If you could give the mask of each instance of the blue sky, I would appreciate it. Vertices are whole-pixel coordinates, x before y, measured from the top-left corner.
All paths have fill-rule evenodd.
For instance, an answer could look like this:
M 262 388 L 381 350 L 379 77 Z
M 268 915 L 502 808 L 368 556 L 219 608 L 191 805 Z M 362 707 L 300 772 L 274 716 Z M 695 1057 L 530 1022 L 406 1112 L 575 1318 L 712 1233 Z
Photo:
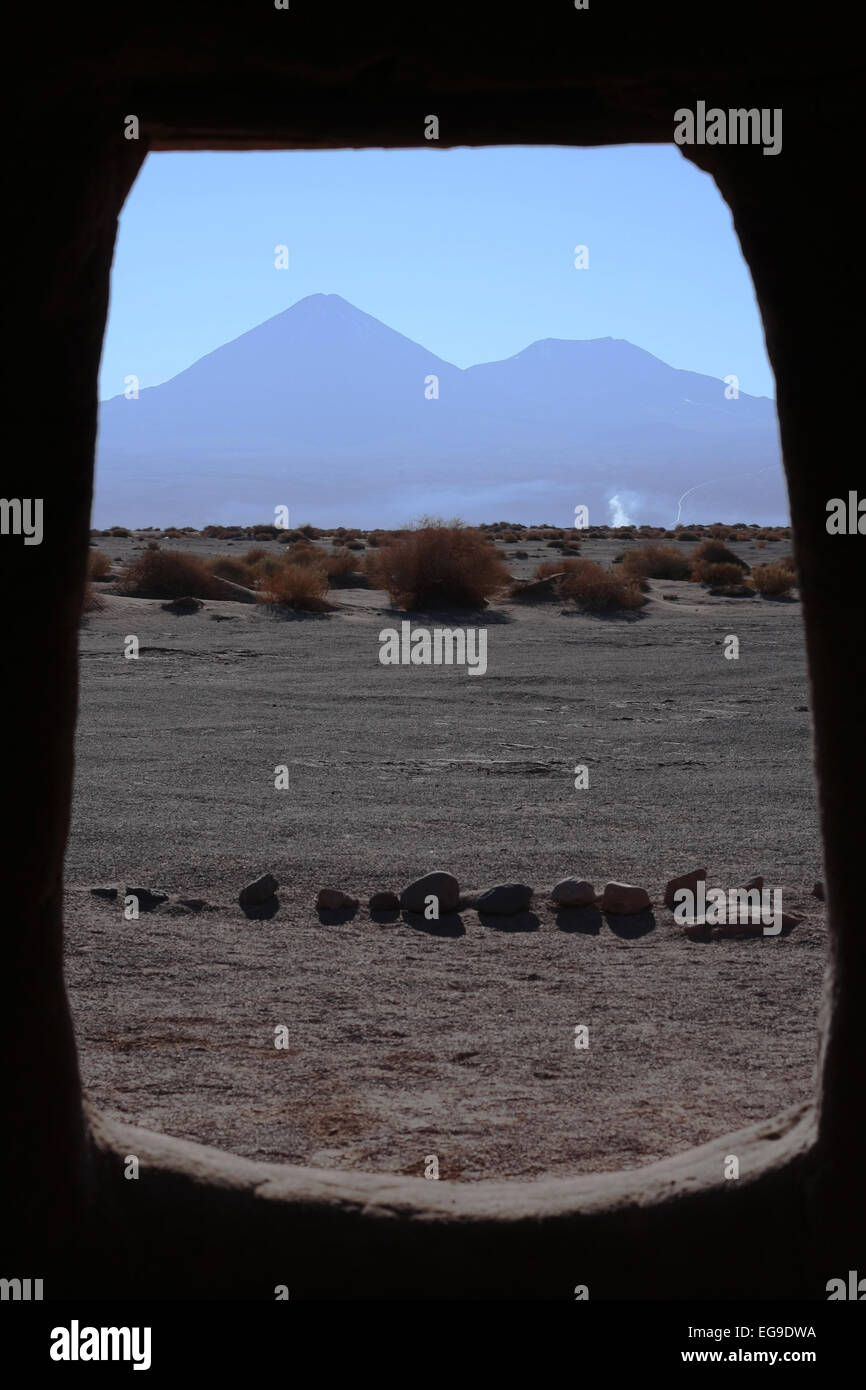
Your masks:
M 100 399 L 119 394 L 129 373 L 145 387 L 157 384 L 310 293 L 336 293 L 459 367 L 509 357 L 539 338 L 625 338 L 673 365 L 721 378 L 735 372 L 744 393 L 775 396 L 752 286 L 726 207 L 711 179 L 691 166 L 674 145 L 590 149 L 513 147 L 443 150 L 432 146 L 410 151 L 159 153 L 148 156 L 124 208 L 113 269 L 110 310 L 100 378 Z M 574 269 L 574 247 L 589 249 L 589 269 Z M 275 269 L 275 246 L 288 246 L 289 269 Z

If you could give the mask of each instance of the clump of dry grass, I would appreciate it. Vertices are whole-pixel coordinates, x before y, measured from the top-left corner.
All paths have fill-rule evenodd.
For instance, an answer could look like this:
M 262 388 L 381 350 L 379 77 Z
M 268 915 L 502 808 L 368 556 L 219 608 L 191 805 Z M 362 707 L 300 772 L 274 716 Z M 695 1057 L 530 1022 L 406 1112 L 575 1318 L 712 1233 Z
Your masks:
M 634 611 L 645 603 L 638 580 L 622 578 L 593 561 L 585 560 L 574 561 L 574 569 L 569 566 L 560 584 L 560 590 L 564 598 L 573 600 L 581 609 L 592 612 Z
M 359 559 L 347 546 L 336 550 L 329 554 L 318 556 L 328 576 L 336 576 L 356 572 L 359 567 Z
M 372 584 L 387 591 L 394 602 L 403 609 L 415 611 L 441 607 L 477 608 L 509 583 L 510 576 L 502 557 L 479 529 L 460 525 L 434 523 L 421 525 L 398 539 L 382 538 L 377 554 L 367 557 L 367 574 Z
M 124 567 L 118 581 L 118 588 L 125 594 L 135 597 L 169 599 L 190 596 L 205 599 L 222 597 L 224 592 L 217 579 L 202 559 L 186 552 L 161 550 L 155 551 L 145 550 Z
M 650 543 L 624 553 L 622 560 L 623 573 L 632 579 L 647 579 L 689 580 L 692 568 L 692 560 L 673 546 Z
M 212 573 L 233 583 L 253 588 L 254 580 L 250 568 L 243 557 L 216 556 L 207 562 Z
M 214 524 L 210 524 L 203 527 L 200 534 L 204 539 L 234 539 L 241 538 L 244 533 L 241 528 Z M 166 528 L 165 535 L 174 538 L 180 536 L 184 533 L 176 528 Z
M 564 558 L 558 561 L 543 561 L 538 564 L 534 572 L 534 579 L 543 579 L 555 574 L 562 574 L 571 570 L 572 572 L 579 571 L 580 567 L 587 562 L 572 558 Z
M 286 557 L 292 564 L 323 567 L 326 554 L 323 550 L 302 539 L 290 547 Z
M 535 579 L 542 579 L 555 574 L 563 575 L 558 585 L 561 597 L 575 602 L 578 607 L 590 612 L 632 611 L 642 606 L 645 601 L 641 594 L 640 581 L 633 577 L 622 577 L 591 560 L 567 558 L 559 562 L 545 561 L 538 565 L 535 572 Z
M 789 556 L 782 559 L 755 566 L 751 573 L 752 582 L 760 594 L 767 597 L 788 597 L 798 581 L 793 565 L 789 566 L 786 562 Z
M 89 551 L 88 560 L 88 579 L 93 580 L 103 580 L 109 577 L 112 563 L 109 556 L 100 550 Z
M 258 602 L 312 612 L 328 611 L 332 606 L 325 598 L 328 591 L 328 576 L 323 566 L 294 563 L 287 555 L 274 571 L 264 576 L 259 590 Z
M 693 574 L 696 581 L 704 584 L 716 586 L 740 586 L 743 582 L 743 570 L 739 565 L 725 562 L 705 562 L 694 568 Z
M 254 547 L 236 559 L 242 568 L 244 577 L 235 581 L 252 588 L 258 587 L 283 564 L 286 556 L 277 552 L 272 552 L 262 547 Z M 235 557 L 227 557 L 228 566 L 223 565 L 218 572 L 225 578 L 233 578 L 227 571 L 234 566 Z
M 700 565 L 704 563 L 726 563 L 736 565 L 746 572 L 749 568 L 745 561 L 741 560 L 724 542 L 718 539 L 706 539 L 700 543 L 692 554 L 691 559 L 694 565 Z

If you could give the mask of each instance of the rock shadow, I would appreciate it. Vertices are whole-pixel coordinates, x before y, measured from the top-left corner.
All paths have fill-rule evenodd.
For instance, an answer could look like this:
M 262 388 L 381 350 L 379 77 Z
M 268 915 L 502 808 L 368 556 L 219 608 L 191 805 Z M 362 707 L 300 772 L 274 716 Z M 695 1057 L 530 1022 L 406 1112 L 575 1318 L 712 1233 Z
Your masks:
M 447 913 L 437 920 L 429 920 L 425 917 L 423 912 L 414 912 L 403 909 L 400 914 L 402 921 L 409 926 L 433 936 L 448 938 L 462 937 L 467 933 L 459 913 Z
M 656 919 L 652 910 L 648 909 L 642 912 L 633 914 L 616 914 L 608 912 L 603 913 L 605 923 L 613 933 L 623 939 L 636 939 L 649 933 L 656 928 Z
M 350 921 L 358 916 L 358 906 L 334 909 L 317 909 L 318 920 L 323 925 L 340 925 Z
M 538 930 L 540 926 L 540 919 L 534 912 L 527 910 L 512 914 L 495 914 L 478 910 L 478 917 L 482 926 L 505 933 L 526 932 L 533 932 Z
M 279 898 L 275 896 L 261 903 L 242 906 L 241 910 L 248 920 L 270 920 L 275 916 L 279 908 Z
M 599 935 L 602 924 L 602 916 L 597 906 L 593 905 L 582 907 L 561 907 L 557 912 L 555 920 L 557 928 L 567 933 L 590 935 Z
M 380 924 L 394 924 L 400 920 L 400 909 L 389 909 L 387 910 L 370 910 L 370 917 L 373 922 Z

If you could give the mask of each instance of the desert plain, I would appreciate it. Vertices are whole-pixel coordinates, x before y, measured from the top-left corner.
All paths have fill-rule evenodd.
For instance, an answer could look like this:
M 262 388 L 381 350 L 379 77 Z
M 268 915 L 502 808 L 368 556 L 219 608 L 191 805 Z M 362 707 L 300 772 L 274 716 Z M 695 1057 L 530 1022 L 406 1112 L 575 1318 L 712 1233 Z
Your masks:
M 441 1178 L 468 1181 L 609 1171 L 647 1164 L 804 1103 L 811 1097 L 825 947 L 824 906 L 810 892 L 822 872 L 803 634 L 798 602 L 718 597 L 689 581 L 651 580 L 644 608 L 620 617 L 597 617 L 553 604 L 494 599 L 480 615 L 411 614 L 412 626 L 484 626 L 488 670 L 474 679 L 462 667 L 381 665 L 379 633 L 406 618 L 379 589 L 334 590 L 332 613 L 284 615 L 262 605 L 212 599 L 186 615 L 100 585 L 106 607 L 82 619 L 75 797 L 66 864 L 66 967 L 85 1090 L 95 1104 L 121 1120 L 263 1160 L 420 1175 L 435 1154 Z M 666 880 L 699 866 L 724 889 L 761 874 L 799 924 L 781 935 L 699 940 L 688 935 L 661 901 Z M 402 887 L 435 868 L 455 874 L 467 899 L 496 884 L 522 881 L 535 889 L 529 912 L 483 920 L 471 905 L 435 920 L 368 911 L 372 892 Z M 643 885 L 654 906 L 638 918 L 557 910 L 546 894 L 563 877 Z M 238 904 L 239 889 L 265 871 L 279 880 L 276 908 L 249 916 Z M 551 555 L 542 542 L 497 545 L 518 580 Z M 144 885 L 167 899 L 134 920 L 124 919 L 124 891 Z M 317 913 L 320 888 L 339 887 L 361 901 L 355 914 Z M 97 539 L 119 568 L 143 543 L 135 536 Z M 608 565 L 623 542 L 587 538 L 582 554 Z M 160 541 L 206 557 L 227 552 L 225 540 Z M 746 541 L 731 548 L 751 565 L 774 557 Z M 739 638 L 739 659 L 723 655 L 730 634 Z M 123 655 L 130 634 L 140 642 L 137 660 Z M 575 787 L 575 767 L 587 767 L 588 787 Z M 589 1047 L 575 1047 L 577 1027 L 587 1027 Z M 279 766 L 288 768 L 288 788 L 274 786 Z

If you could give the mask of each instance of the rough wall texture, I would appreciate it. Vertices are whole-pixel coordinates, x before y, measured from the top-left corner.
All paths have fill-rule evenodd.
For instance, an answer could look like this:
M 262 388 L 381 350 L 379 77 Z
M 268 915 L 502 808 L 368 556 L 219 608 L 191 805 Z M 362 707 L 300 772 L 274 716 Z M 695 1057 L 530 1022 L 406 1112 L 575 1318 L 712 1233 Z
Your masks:
M 860 254 L 850 213 L 852 86 L 845 46 L 832 34 L 833 7 L 823 7 L 823 29 L 797 29 L 782 5 L 750 12 L 748 31 L 722 17 L 716 35 L 695 35 L 679 13 L 661 17 L 656 6 L 604 8 L 584 12 L 558 6 L 509 19 L 500 6 L 475 8 L 473 22 L 445 6 L 410 21 L 330 9 L 325 25 L 300 12 L 211 5 L 178 15 L 156 7 L 115 13 L 104 27 L 70 10 L 22 47 L 21 125 L 11 173 L 19 303 L 12 320 L 21 342 L 10 395 L 34 448 L 13 456 L 3 487 L 5 497 L 45 497 L 46 541 L 38 547 L 2 544 L 12 708 L 4 752 L 12 814 L 7 832 L 4 1051 L 6 1262 L 44 1269 L 55 1290 L 145 1296 L 271 1296 L 274 1282 L 291 1282 L 299 1296 L 563 1297 L 580 1280 L 602 1297 L 690 1296 L 823 1297 L 825 1280 L 852 1267 L 863 1235 L 863 1030 L 856 1018 L 866 999 L 857 789 L 866 784 L 866 751 L 856 725 L 865 687 L 861 539 L 826 534 L 826 501 L 855 487 L 851 448 L 860 407 L 852 286 Z M 107 1123 L 84 1112 L 62 975 L 62 865 L 71 794 L 78 610 L 87 553 L 98 368 L 118 214 L 147 148 L 274 148 L 420 144 L 428 112 L 441 118 L 441 144 L 649 142 L 671 139 L 674 109 L 700 99 L 721 106 L 783 108 L 784 153 L 768 158 L 752 147 L 686 150 L 719 183 L 753 276 L 774 371 L 800 572 L 812 687 L 832 945 L 815 1109 L 633 1174 L 532 1185 L 484 1184 L 464 1189 L 422 1181 L 271 1168 Z M 733 1147 L 747 1158 L 738 1184 L 720 1183 L 721 1157 Z M 141 1154 L 149 1181 L 123 1182 L 122 1155 Z M 140 115 L 142 140 L 123 140 L 123 117 Z

